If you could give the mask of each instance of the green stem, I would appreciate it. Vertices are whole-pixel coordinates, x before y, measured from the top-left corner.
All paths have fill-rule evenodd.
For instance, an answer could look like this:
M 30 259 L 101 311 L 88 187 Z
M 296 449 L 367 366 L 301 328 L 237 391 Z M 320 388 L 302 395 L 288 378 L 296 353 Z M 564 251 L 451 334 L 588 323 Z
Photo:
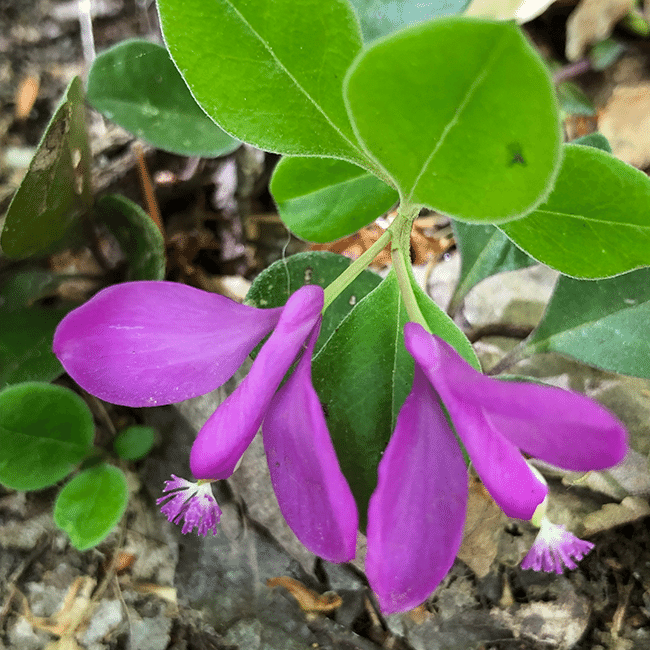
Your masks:
M 396 229 L 391 248 L 391 254 L 400 292 L 406 308 L 409 320 L 420 324 L 429 332 L 429 328 L 419 307 L 411 282 L 410 259 L 410 236 L 413 222 L 419 212 L 419 206 L 407 206 L 405 210 L 400 212 L 392 225 Z
M 325 289 L 323 313 L 329 306 L 348 285 L 353 282 L 360 273 L 364 271 L 380 251 L 386 246 L 393 236 L 392 228 L 389 228 L 380 236 L 378 240 L 361 255 L 337 278 Z

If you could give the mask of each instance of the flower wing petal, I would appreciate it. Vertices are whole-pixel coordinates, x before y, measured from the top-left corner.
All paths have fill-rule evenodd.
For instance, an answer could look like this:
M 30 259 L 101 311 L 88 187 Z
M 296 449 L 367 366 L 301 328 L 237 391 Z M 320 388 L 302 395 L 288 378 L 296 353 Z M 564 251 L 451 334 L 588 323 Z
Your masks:
M 378 467 L 378 484 L 370 500 L 368 513 L 366 571 L 370 584 L 377 596 L 382 610 L 386 614 L 409 609 L 421 604 L 431 593 L 450 569 L 461 543 L 467 498 L 467 470 L 457 441 L 446 419 L 437 397 L 423 373 L 416 364 L 413 387 L 398 416 L 395 430 Z
M 331 562 L 347 562 L 355 557 L 358 515 L 355 500 L 340 467 L 327 427 L 322 407 L 312 384 L 311 375 L 311 358 L 320 327 L 318 325 L 311 335 L 308 346 L 292 375 L 273 398 L 262 427 L 264 444 L 272 482 L 283 516 L 300 541 L 312 552 Z
M 492 430 L 497 431 L 518 448 L 530 455 L 563 468 L 575 471 L 587 471 L 607 468 L 621 461 L 627 451 L 627 434 L 624 426 L 612 413 L 586 396 L 554 387 L 530 383 L 510 382 L 486 376 L 476 371 L 444 341 L 427 333 L 422 327 L 414 323 L 406 323 L 405 336 L 409 350 L 422 367 L 451 414 L 451 404 L 472 411 Z M 454 420 L 459 436 L 464 437 Z
M 276 328 L 260 350 L 248 374 L 237 388 L 217 409 L 198 433 L 190 454 L 190 466 L 194 476 L 200 479 L 222 479 L 230 476 L 239 460 L 259 429 L 274 394 L 312 331 L 318 322 L 323 305 L 323 289 L 317 285 L 304 286 L 291 296 L 283 309 Z
M 137 407 L 174 403 L 210 392 L 230 378 L 252 350 L 276 324 L 282 308 L 264 310 L 242 305 L 222 296 L 177 283 L 161 281 L 138 281 L 114 285 L 103 290 L 63 319 L 55 332 L 53 349 L 69 375 L 85 390 L 108 402 Z

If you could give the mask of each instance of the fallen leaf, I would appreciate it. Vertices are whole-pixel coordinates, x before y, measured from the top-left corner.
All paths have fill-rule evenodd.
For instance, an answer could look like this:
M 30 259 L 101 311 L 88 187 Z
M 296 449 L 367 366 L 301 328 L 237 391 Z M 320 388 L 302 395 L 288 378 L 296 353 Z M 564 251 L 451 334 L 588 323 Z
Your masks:
M 611 35 L 614 25 L 633 8 L 634 0 L 582 0 L 567 20 L 565 53 L 568 61 L 575 61 L 582 57 L 589 46 L 603 40 Z
M 610 99 L 599 115 L 599 130 L 609 141 L 614 155 L 625 162 L 639 168 L 647 167 L 650 163 L 650 84 L 642 83 L 634 86 L 619 86 L 615 88 Z
M 585 536 L 590 536 L 603 531 L 618 526 L 629 523 L 650 515 L 650 506 L 646 500 L 639 497 L 634 497 L 628 496 L 620 504 L 610 503 L 603 505 L 601 509 L 586 516 L 583 522 Z
M 284 576 L 267 580 L 266 585 L 271 588 L 279 586 L 285 588 L 297 601 L 301 609 L 306 612 L 319 612 L 326 613 L 334 610 L 341 606 L 342 600 L 340 596 L 332 592 L 328 592 L 320 594 L 308 588 L 300 582 L 292 578 Z

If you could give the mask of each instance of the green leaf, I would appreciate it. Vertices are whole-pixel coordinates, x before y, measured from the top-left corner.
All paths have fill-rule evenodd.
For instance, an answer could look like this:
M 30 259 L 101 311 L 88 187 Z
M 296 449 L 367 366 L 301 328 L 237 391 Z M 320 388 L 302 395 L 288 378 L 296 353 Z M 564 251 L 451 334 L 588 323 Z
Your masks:
M 576 139 L 572 141 L 572 144 L 592 147 L 597 148 L 610 154 L 612 153 L 611 145 L 606 137 L 601 132 L 595 132 Z
M 636 271 L 605 280 L 587 281 L 560 276 L 542 320 L 536 329 L 524 343 L 522 353 L 526 355 L 544 352 L 556 352 L 570 356 L 590 365 L 611 371 L 650 379 L 650 269 L 641 269 Z
M 358 136 L 408 202 L 425 205 L 462 220 L 500 222 L 522 216 L 539 204 L 551 190 L 559 160 L 560 134 L 555 96 L 546 68 L 515 24 L 453 17 L 421 24 L 383 39 L 364 51 L 356 60 L 346 78 L 345 89 L 348 108 Z
M 76 76 L 69 84 L 62 102 L 55 111 L 28 169 L 27 173 L 10 204 L 0 242 L 5 256 L 13 258 L 25 258 L 35 255 L 42 255 L 65 248 L 69 243 L 81 240 L 79 216 L 87 212 L 93 201 L 90 171 L 91 160 L 85 123 L 84 98 L 80 79 Z
M 241 144 L 221 130 L 203 111 L 195 101 L 165 48 L 157 44 L 141 40 L 126 40 L 99 55 L 94 61 L 88 76 L 87 95 L 88 102 L 105 116 L 139 137 L 160 149 L 181 155 L 208 157 L 214 157 L 229 153 Z
M 98 201 L 95 209 L 105 225 L 118 241 L 129 263 L 128 280 L 160 280 L 164 278 L 166 263 L 165 243 L 160 230 L 145 211 L 139 206 L 122 195 L 104 195 Z
M 291 294 L 307 284 L 318 285 L 325 288 L 350 266 L 351 260 L 343 256 L 324 251 L 300 253 L 274 263 L 256 278 L 246 297 L 246 304 L 261 308 L 270 308 L 284 305 Z M 373 272 L 365 270 L 336 298 L 324 313 L 321 331 L 315 350 L 318 351 L 336 329 L 340 323 L 360 300 L 380 284 L 381 278 Z
M 369 499 L 376 485 L 376 472 L 378 463 L 392 433 L 397 415 L 411 387 L 414 362 L 404 347 L 403 328 L 408 319 L 401 297 L 395 273 L 391 271 L 386 279 L 360 302 L 340 324 L 313 361 L 313 382 L 327 413 L 327 423 L 341 466 L 355 497 L 363 528 Z M 453 323 L 420 288 L 416 288 L 416 298 L 430 329 L 437 334 L 444 336 L 457 350 L 476 365 L 476 358 L 469 342 Z
M 51 381 L 63 373 L 63 368 L 52 351 L 52 344 L 54 332 L 58 324 L 71 308 L 48 308 L 34 306 L 10 310 L 6 310 L 0 307 L 0 367 L 0 389 L 8 385 L 29 381 Z
M 3 275 L 0 290 L 0 313 L 28 306 L 40 299 L 52 294 L 62 281 L 60 277 L 53 273 L 44 269 L 36 268 L 20 268 L 18 269 L 10 269 Z
M 650 180 L 644 173 L 596 148 L 570 144 L 565 146 L 565 156 L 556 184 L 548 200 L 534 212 L 523 219 L 499 226 L 511 240 L 532 257 L 570 276 L 595 279 L 613 276 L 650 264 Z
M 358 23 L 352 9 L 346 0 L 303 0 L 298 4 L 293 0 L 217 0 L 207 3 L 203 0 L 159 0 L 158 5 L 165 42 L 178 68 L 199 104 L 225 131 L 244 141 L 266 150 L 289 154 L 331 156 L 368 164 L 353 133 L 342 99 L 342 81 L 346 71 L 362 46 Z
M 93 417 L 85 403 L 80 397 L 70 390 L 59 386 L 36 382 L 27 382 L 4 389 L 0 394 L 0 483 L 15 490 L 36 490 L 56 483 L 72 471 L 91 450 L 94 433 Z
M 280 215 L 286 226 L 296 235 L 308 241 L 321 242 L 333 241 L 357 231 L 388 210 L 398 199 L 398 193 L 375 176 L 357 166 L 342 160 L 308 157 L 284 157 L 276 167 L 270 185 L 271 192 L 277 204 Z
M 468 0 L 440 0 L 424 3 L 417 0 L 350 0 L 360 20 L 364 40 L 368 42 L 389 34 L 401 28 L 420 22 L 434 18 L 460 13 L 469 5 Z
M 156 429 L 146 426 L 133 425 L 120 432 L 115 439 L 113 445 L 116 454 L 125 460 L 130 461 L 138 460 L 146 456 L 151 450 L 155 441 Z
M 116 467 L 105 464 L 101 464 L 81 472 L 65 485 L 59 494 L 54 507 L 54 518 L 56 525 L 69 535 L 72 544 L 78 551 L 85 551 L 95 546 L 107 537 L 123 515 L 128 502 L 128 492 L 125 475 Z
M 492 225 L 475 225 L 458 222 L 452 222 L 456 243 L 459 249 L 461 257 L 461 269 L 460 276 L 448 309 L 450 313 L 454 313 L 461 302 L 471 288 L 486 278 L 497 273 L 524 268 L 537 263 L 513 244 L 502 232 Z
M 559 103 L 562 111 L 567 114 L 571 115 L 594 116 L 597 112 L 592 102 L 587 96 L 575 83 L 566 81 L 558 85 L 557 92 Z

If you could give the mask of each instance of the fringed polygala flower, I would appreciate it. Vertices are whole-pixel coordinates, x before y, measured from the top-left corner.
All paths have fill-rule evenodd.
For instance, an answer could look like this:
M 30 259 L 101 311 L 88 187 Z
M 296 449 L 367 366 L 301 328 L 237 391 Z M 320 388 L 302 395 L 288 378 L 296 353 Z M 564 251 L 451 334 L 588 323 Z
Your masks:
M 507 516 L 529 520 L 547 495 L 547 488 L 525 460 L 521 452 L 572 471 L 602 470 L 621 461 L 627 450 L 625 427 L 614 415 L 585 396 L 557 388 L 531 383 L 508 382 L 485 376 L 470 366 L 451 346 L 413 322 L 405 325 L 405 346 L 416 362 L 413 387 L 397 418 L 395 431 L 379 464 L 377 488 L 371 497 L 368 514 L 366 571 L 384 613 L 408 610 L 423 602 L 449 570 L 460 546 L 467 498 L 467 471 L 454 429 L 485 486 Z M 445 407 L 453 427 L 452 431 L 441 404 Z
M 191 451 L 190 465 L 199 485 L 174 478 L 164 489 L 177 491 L 162 498 L 164 512 L 174 523 L 184 522 L 183 533 L 198 526 L 200 533 L 214 530 L 220 514 L 205 481 L 229 477 L 268 413 L 263 430 L 273 485 L 282 511 L 293 530 L 307 548 L 333 562 L 347 561 L 354 556 L 358 520 L 355 502 L 340 468 L 328 433 L 325 418 L 311 381 L 311 357 L 320 326 L 324 291 L 318 286 L 305 286 L 293 294 L 283 308 L 261 309 L 238 304 L 224 297 L 176 283 L 164 282 L 131 282 L 106 288 L 62 320 L 54 336 L 54 351 L 69 374 L 82 388 L 106 401 L 129 406 L 149 406 L 174 403 L 212 391 L 230 378 L 259 342 L 270 333 L 243 382 L 217 409 L 199 432 Z M 295 361 L 297 366 L 280 391 L 279 386 Z

